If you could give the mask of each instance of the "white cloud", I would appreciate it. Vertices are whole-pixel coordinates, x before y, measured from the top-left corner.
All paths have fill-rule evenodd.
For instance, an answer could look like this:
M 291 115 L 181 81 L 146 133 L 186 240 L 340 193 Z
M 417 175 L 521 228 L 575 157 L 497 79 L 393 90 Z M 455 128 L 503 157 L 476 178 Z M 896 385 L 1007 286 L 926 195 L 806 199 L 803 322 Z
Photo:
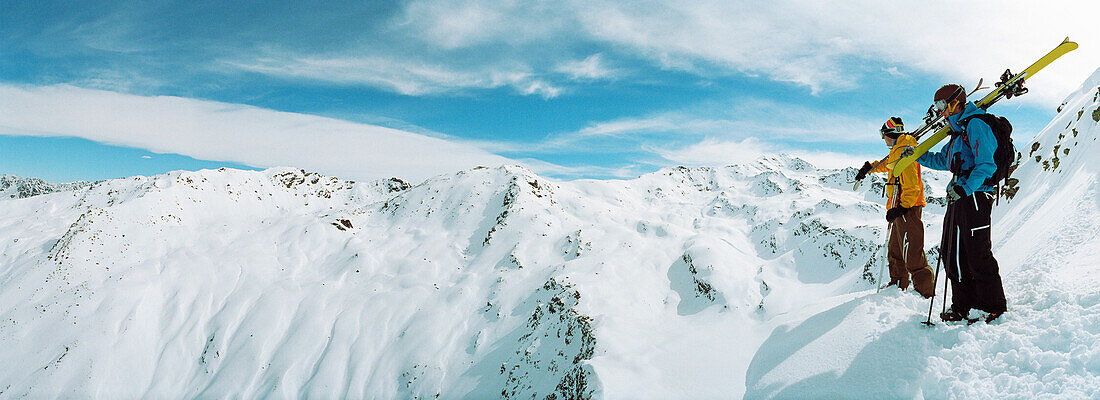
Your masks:
M 884 68 L 882 68 L 882 71 L 888 74 L 897 77 L 902 78 L 909 77 L 904 73 L 900 72 L 899 68 L 895 66 L 894 67 Z
M 1005 67 L 1020 70 L 1049 50 L 1066 35 L 1084 42 L 1086 46 L 1056 63 L 1030 82 L 1034 93 L 1024 100 L 1045 105 L 1056 104 L 1100 63 L 1100 47 L 1086 45 L 1089 39 L 1100 37 L 1100 25 L 1094 22 L 1100 11 L 1100 3 L 1093 1 L 1057 1 L 1042 4 L 986 1 L 947 3 L 921 1 L 887 2 L 868 0 L 845 2 L 800 1 L 796 2 L 755 2 L 706 0 L 689 2 L 584 2 L 577 12 L 587 34 L 618 47 L 627 46 L 671 68 L 691 69 L 699 62 L 713 63 L 735 72 L 758 73 L 779 81 L 788 81 L 806 85 L 813 90 L 850 88 L 859 83 L 861 59 L 905 66 L 941 75 L 948 81 L 971 82 L 980 77 L 996 78 Z
M 720 166 L 744 163 L 758 159 L 762 155 L 771 151 L 771 146 L 763 143 L 754 138 L 748 138 L 737 142 L 731 141 L 721 141 L 709 138 L 700 142 L 675 149 L 655 149 L 655 153 L 668 160 L 688 167 L 703 166 Z
M 523 67 L 482 66 L 480 70 L 465 71 L 451 66 L 380 56 L 344 57 L 295 56 L 291 55 L 265 55 L 248 59 L 225 61 L 223 65 L 236 69 L 281 77 L 300 78 L 344 84 L 366 85 L 386 88 L 402 94 L 413 95 L 436 94 L 474 88 L 495 88 L 505 86 L 513 87 L 522 94 L 539 95 L 549 99 L 561 94 L 561 89 L 536 78 Z
M 665 132 L 677 129 L 679 126 L 676 121 L 683 119 L 671 113 L 639 118 L 628 118 L 604 122 L 595 123 L 576 132 L 576 136 L 584 137 L 593 136 L 617 136 L 640 133 L 655 132 Z
M 546 1 L 486 0 L 473 0 L 460 2 L 414 1 L 408 2 L 395 28 L 436 48 L 447 50 L 453 50 L 488 44 L 501 43 L 516 46 L 558 37 L 564 32 L 573 30 L 570 13 L 574 11 L 565 4 Z
M 803 159 L 820 168 L 835 168 L 858 167 L 865 161 L 873 159 L 873 156 L 862 156 L 826 151 L 810 151 L 792 148 L 780 143 L 765 142 L 755 138 L 749 138 L 739 141 L 725 141 L 711 138 L 707 138 L 699 142 L 677 148 L 657 148 L 653 151 L 663 158 L 678 164 L 691 167 L 700 166 L 720 166 L 745 163 L 753 161 L 766 154 L 785 153 Z
M 649 171 L 641 165 L 635 164 L 618 167 L 603 167 L 587 165 L 583 166 L 566 166 L 550 163 L 535 159 L 519 159 L 520 163 L 538 174 L 552 176 L 564 179 L 587 178 L 597 177 L 604 178 L 630 179 L 635 178 Z
M 695 2 L 587 2 L 578 11 L 578 18 L 587 33 L 594 39 L 630 49 L 657 62 L 666 68 L 690 70 L 712 66 L 731 72 L 763 73 L 773 79 L 806 85 L 815 92 L 825 88 L 851 88 L 851 78 L 840 72 L 836 58 L 849 51 L 850 42 L 827 32 L 812 32 L 818 24 L 816 18 L 800 19 L 802 5 L 782 2 L 751 3 L 720 1 L 700 1 Z
M 547 71 L 538 65 L 569 57 L 569 45 L 600 45 L 620 55 L 645 58 L 662 67 L 707 75 L 737 73 L 804 85 L 814 93 L 826 90 L 846 90 L 858 87 L 867 73 L 899 74 L 902 66 L 944 77 L 944 81 L 972 84 L 980 77 L 996 78 L 1004 68 L 1022 69 L 1067 36 L 1082 41 L 1085 45 L 1028 82 L 1033 92 L 1022 100 L 1034 104 L 1055 105 L 1100 63 L 1100 46 L 1087 46 L 1090 39 L 1100 37 L 1100 25 L 1094 22 L 1100 11 L 1100 3 L 1093 1 L 1056 1 L 1038 5 L 1022 2 L 998 2 L 990 0 L 955 3 L 917 1 L 889 2 L 861 0 L 840 3 L 813 1 L 757 2 L 716 0 L 623 2 L 599 0 L 554 2 L 529 2 L 474 0 L 444 4 L 432 1 L 410 2 L 400 26 L 430 48 L 452 51 L 490 45 L 529 50 L 509 54 L 512 60 L 538 71 Z M 572 70 L 571 77 L 585 76 L 585 64 L 558 65 L 554 64 L 548 68 Z M 883 67 L 866 69 L 869 62 Z
M 849 167 L 860 168 L 864 162 L 880 159 L 884 154 L 874 155 L 856 155 L 826 151 L 811 151 L 786 149 L 781 152 L 803 159 L 820 168 L 832 168 L 839 169 Z
M 694 106 L 680 110 L 594 123 L 580 130 L 560 135 L 551 139 L 547 144 L 566 145 L 581 141 L 598 139 L 602 137 L 623 137 L 673 133 L 679 135 L 707 136 L 727 140 L 741 140 L 751 137 L 773 140 L 809 143 L 823 142 L 862 143 L 878 141 L 877 130 L 882 121 L 862 118 L 850 115 L 823 111 L 793 104 L 780 103 L 762 99 L 743 98 L 734 100 Z
M 574 80 L 588 80 L 607 79 L 613 77 L 615 72 L 605 66 L 601 54 L 595 54 L 588 57 L 583 60 L 566 62 L 558 65 L 556 71 L 567 75 Z
M 204 160 L 232 161 L 258 167 L 288 165 L 317 171 L 349 179 L 367 180 L 393 176 L 415 180 L 441 173 L 483 165 L 498 165 L 513 162 L 472 146 L 389 128 L 309 115 L 276 111 L 249 106 L 165 96 L 147 97 L 67 86 L 23 87 L 0 84 L 0 133 L 36 136 L 73 136 L 110 144 L 142 148 L 159 153 L 176 153 Z
M 157 61 L 155 70 L 205 63 L 210 56 L 219 65 L 278 76 L 312 79 L 343 84 L 369 85 L 412 95 L 432 94 L 472 88 L 512 87 L 519 93 L 550 98 L 568 92 L 569 80 L 607 79 L 610 63 L 627 70 L 640 59 L 661 67 L 708 75 L 741 74 L 803 85 L 814 92 L 856 89 L 869 74 L 930 73 L 947 81 L 972 84 L 980 77 L 995 78 L 1005 68 L 1021 69 L 1066 36 L 1082 41 L 1083 46 L 1028 82 L 1033 91 L 1022 101 L 1053 107 L 1100 63 L 1100 47 L 1088 44 L 1100 34 L 1095 18 L 1100 12 L 1100 2 L 1063 0 L 1040 4 L 981 0 L 953 4 L 944 2 L 855 0 L 846 2 L 796 1 L 762 2 L 715 0 L 684 1 L 532 0 L 466 0 L 458 2 L 415 0 L 403 3 L 396 12 L 365 15 L 361 26 L 333 25 L 309 12 L 285 20 L 288 31 L 252 32 L 245 42 L 223 36 L 197 37 L 194 43 L 212 43 L 168 60 L 150 55 L 164 52 L 164 40 L 150 40 L 147 13 L 125 10 L 81 24 L 62 21 L 44 27 L 38 48 L 52 56 L 93 50 Z M 297 38 L 315 34 L 340 37 L 318 49 Z M 122 68 L 130 63 L 120 61 L 107 68 Z M 292 30 L 308 26 L 309 34 Z M 102 84 L 120 86 L 111 78 Z M 95 70 L 82 75 L 100 77 Z
M 522 84 L 525 86 L 519 91 L 522 93 L 528 95 L 539 95 L 545 98 L 551 98 L 556 97 L 561 94 L 562 89 L 540 80 L 533 80 Z

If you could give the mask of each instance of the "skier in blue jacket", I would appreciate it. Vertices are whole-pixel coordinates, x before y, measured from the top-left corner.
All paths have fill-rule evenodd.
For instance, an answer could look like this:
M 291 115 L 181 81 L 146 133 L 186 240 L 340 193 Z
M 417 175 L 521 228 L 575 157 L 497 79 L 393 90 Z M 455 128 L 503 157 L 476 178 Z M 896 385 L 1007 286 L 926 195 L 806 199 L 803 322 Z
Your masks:
M 983 311 L 986 322 L 991 322 L 1006 311 L 1006 301 L 997 262 L 991 251 L 990 216 L 996 189 L 987 181 L 997 170 L 993 155 L 997 147 L 996 137 L 987 123 L 973 116 L 986 113 L 972 102 L 966 102 L 966 91 L 962 86 L 951 84 L 942 87 L 935 93 L 934 100 L 937 111 L 946 116 L 951 129 L 951 140 L 938 152 L 928 152 L 918 157 L 917 162 L 928 168 L 952 171 L 953 177 L 947 188 L 948 205 L 945 213 L 940 255 L 952 285 L 952 302 L 950 310 L 941 314 L 943 321 L 959 321 L 967 318 L 972 309 Z

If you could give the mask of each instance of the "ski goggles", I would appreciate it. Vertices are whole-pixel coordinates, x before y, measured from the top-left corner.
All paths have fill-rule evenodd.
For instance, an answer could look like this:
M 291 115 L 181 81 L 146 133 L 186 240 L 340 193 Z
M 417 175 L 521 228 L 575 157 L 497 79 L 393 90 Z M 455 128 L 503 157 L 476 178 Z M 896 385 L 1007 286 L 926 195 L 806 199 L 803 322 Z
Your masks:
M 959 108 L 960 104 L 956 102 L 950 104 L 944 100 L 937 100 L 933 103 L 938 113 L 943 114 L 950 114 L 954 112 Z
M 942 112 L 946 110 L 947 106 L 947 101 L 945 100 L 935 100 L 934 105 L 937 111 Z
M 899 118 L 892 117 L 884 123 L 880 129 L 880 133 L 884 136 L 892 134 L 891 136 L 895 136 L 904 132 L 904 127 Z
M 904 131 L 902 127 L 897 127 L 893 128 L 885 129 L 880 130 L 880 134 L 883 136 L 895 136 L 899 134 L 904 133 Z

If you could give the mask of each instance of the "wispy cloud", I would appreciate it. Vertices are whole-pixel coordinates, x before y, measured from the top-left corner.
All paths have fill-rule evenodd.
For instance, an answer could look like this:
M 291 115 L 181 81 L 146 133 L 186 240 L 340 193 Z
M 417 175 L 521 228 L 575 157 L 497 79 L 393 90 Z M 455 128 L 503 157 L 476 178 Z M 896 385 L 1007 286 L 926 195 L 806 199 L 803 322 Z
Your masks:
M 840 3 L 807 1 L 785 2 L 701 1 L 685 2 L 633 2 L 587 1 L 578 6 L 578 17 L 587 36 L 633 50 L 666 67 L 691 71 L 722 71 L 754 74 L 807 86 L 814 92 L 855 88 L 867 72 L 857 66 L 866 61 L 910 68 L 939 75 L 953 81 L 976 81 L 978 76 L 995 77 L 1006 67 L 1023 68 L 1067 35 L 1079 40 L 1100 37 L 1100 25 L 1093 21 L 1100 10 L 1100 3 L 1067 1 L 1036 7 L 1030 4 L 983 1 L 949 5 L 925 2 L 883 2 L 864 0 Z M 1060 61 L 1029 83 L 1041 93 L 1024 100 L 1049 105 L 1055 103 L 1100 64 L 1100 48 L 1081 48 L 1072 58 Z
M 0 133 L 37 136 L 73 136 L 109 144 L 143 148 L 158 153 L 174 153 L 207 160 L 232 161 L 259 167 L 287 165 L 311 169 L 351 179 L 372 179 L 394 176 L 410 179 L 422 179 L 436 174 L 483 165 L 501 165 L 512 161 L 468 145 L 393 129 L 309 115 L 276 111 L 249 106 L 165 96 L 151 97 L 65 86 L 25 87 L 0 84 Z
M 619 159 L 620 164 L 633 166 L 622 171 L 632 173 L 671 165 L 702 166 L 728 165 L 753 160 L 766 153 L 786 153 L 801 157 L 819 165 L 834 167 L 846 166 L 864 158 L 863 152 L 882 142 L 877 134 L 878 118 L 864 118 L 793 104 L 750 98 L 696 105 L 679 110 L 594 123 L 579 130 L 552 136 L 543 141 L 517 146 L 511 143 L 482 142 L 477 145 L 507 154 L 540 157 L 556 154 L 586 154 L 595 159 Z M 851 149 L 850 154 L 825 150 L 821 144 Z
M 777 2 L 718 1 L 517 1 L 473 0 L 458 2 L 412 0 L 385 7 L 367 5 L 282 11 L 222 13 L 214 24 L 196 23 L 179 15 L 210 15 L 212 7 L 200 3 L 146 8 L 108 7 L 97 17 L 92 13 L 49 11 L 66 16 L 37 29 L 14 30 L 7 45 L 48 55 L 101 53 L 114 55 L 143 54 L 124 63 L 95 66 L 127 70 L 155 67 L 181 69 L 212 62 L 280 77 L 317 80 L 348 85 L 368 85 L 411 95 L 454 93 L 464 89 L 514 87 L 517 93 L 551 98 L 571 92 L 569 81 L 598 80 L 617 76 L 608 64 L 633 69 L 655 66 L 704 76 L 727 75 L 752 76 L 804 86 L 814 94 L 859 88 L 869 74 L 893 74 L 901 68 L 938 75 L 949 81 L 976 81 L 978 76 L 995 77 L 1006 67 L 1022 68 L 1066 35 L 1083 41 L 1100 35 L 1100 24 L 1094 24 L 1100 3 L 1066 1 L 1038 7 L 1029 4 L 982 1 L 951 5 L 923 2 L 898 3 L 863 0 L 840 3 L 809 1 Z M 1056 104 L 1100 63 L 1100 48 L 1085 46 L 1031 81 L 1032 94 L 1022 100 L 1047 105 Z M 20 21 L 3 20 L 6 26 Z
M 743 163 L 754 160 L 767 153 L 775 150 L 771 147 L 754 138 L 749 138 L 739 141 L 721 141 L 709 138 L 699 142 L 681 147 L 668 149 L 662 148 L 653 149 L 657 154 L 670 161 L 686 166 L 716 166 Z
M 535 43 L 541 44 L 548 40 L 562 38 L 568 32 L 575 31 L 572 15 L 575 11 L 569 4 L 549 1 L 480 0 L 458 2 L 414 1 L 405 2 L 402 14 L 396 19 L 395 29 L 433 47 L 445 50 L 454 50 L 496 44 L 505 44 L 514 47 Z
M 838 4 L 809 1 L 781 2 L 756 2 L 707 0 L 690 2 L 650 1 L 641 2 L 583 1 L 518 3 L 475 0 L 447 6 L 426 0 L 407 3 L 407 27 L 414 27 L 427 44 L 451 50 L 498 44 L 528 49 L 553 44 L 553 48 L 566 49 L 573 46 L 597 46 L 615 50 L 616 54 L 646 59 L 660 67 L 705 75 L 744 74 L 805 86 L 813 93 L 850 90 L 859 86 L 867 74 L 882 73 L 897 76 L 899 66 L 940 75 L 950 81 L 969 81 L 981 76 L 995 77 L 1005 67 L 1023 68 L 1065 35 L 1083 40 L 1100 36 L 1100 25 L 1091 20 L 1100 12 L 1100 4 L 1075 2 L 1039 7 L 1023 4 L 983 1 L 952 5 L 922 2 L 891 3 L 863 0 Z M 1081 48 L 1073 59 L 1058 62 L 1051 72 L 1037 76 L 1030 84 L 1043 93 L 1023 99 L 1031 103 L 1054 104 L 1093 70 L 1100 59 L 1100 49 Z M 570 53 L 532 51 L 518 54 L 524 64 L 537 66 L 549 59 L 570 58 Z M 1006 21 L 1018 21 L 1021 15 L 1028 15 L 1027 28 Z M 868 70 L 859 66 L 869 62 L 886 66 Z M 582 65 L 574 64 L 572 70 L 583 71 Z M 966 31 L 965 39 L 959 40 L 959 31 Z
M 389 57 L 331 58 L 304 56 L 262 56 L 245 60 L 230 60 L 223 63 L 227 67 L 285 78 L 299 78 L 344 84 L 365 85 L 387 88 L 401 94 L 414 95 L 439 94 L 473 88 L 496 88 L 509 85 L 522 94 L 539 95 L 548 98 L 556 97 L 562 90 L 539 79 L 520 67 L 514 68 L 487 66 L 483 70 L 471 71 L 461 71 L 449 66 Z
M 555 164 L 532 158 L 525 158 L 517 160 L 522 164 L 537 173 L 564 179 L 591 178 L 604 178 L 627 179 L 635 178 L 651 170 L 648 165 L 636 164 L 637 163 L 614 167 L 606 167 L 590 165 L 574 166 L 567 166 Z
M 582 60 L 562 63 L 556 67 L 556 71 L 567 75 L 574 80 L 587 80 L 610 79 L 615 77 L 616 72 L 606 66 L 601 54 L 594 54 Z
M 671 148 L 656 148 L 652 150 L 666 160 L 685 166 L 720 166 L 745 163 L 753 161 L 766 154 L 785 153 L 806 160 L 818 167 L 825 168 L 841 168 L 857 166 L 861 165 L 863 161 L 874 159 L 873 155 L 848 154 L 829 151 L 810 151 L 802 149 L 794 148 L 785 143 L 768 142 L 753 138 L 749 138 L 739 141 L 724 141 L 711 138 L 707 138 L 701 141 L 684 146 Z
M 722 102 L 717 102 L 643 116 L 619 119 L 594 123 L 578 131 L 561 134 L 549 139 L 547 145 L 566 145 L 602 137 L 633 137 L 663 134 L 702 136 L 740 140 L 752 137 L 805 143 L 828 142 L 865 143 L 878 140 L 878 136 L 865 133 L 875 132 L 881 121 L 856 116 L 763 99 L 743 98 Z
M 674 113 L 670 113 L 638 118 L 629 118 L 595 123 L 572 134 L 563 135 L 569 137 L 614 136 L 630 135 L 641 133 L 664 132 L 685 128 L 683 117 Z

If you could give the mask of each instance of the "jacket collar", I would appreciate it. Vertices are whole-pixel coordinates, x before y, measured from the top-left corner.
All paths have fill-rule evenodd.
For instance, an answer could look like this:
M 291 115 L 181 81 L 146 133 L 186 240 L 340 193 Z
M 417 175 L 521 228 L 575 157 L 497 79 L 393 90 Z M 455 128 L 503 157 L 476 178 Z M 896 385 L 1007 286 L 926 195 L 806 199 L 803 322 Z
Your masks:
M 967 102 L 964 109 L 961 113 L 950 116 L 947 119 L 952 129 L 953 133 L 959 133 L 963 131 L 965 127 L 961 127 L 958 125 L 961 120 L 974 115 L 986 113 L 985 111 L 979 108 L 972 102 Z

